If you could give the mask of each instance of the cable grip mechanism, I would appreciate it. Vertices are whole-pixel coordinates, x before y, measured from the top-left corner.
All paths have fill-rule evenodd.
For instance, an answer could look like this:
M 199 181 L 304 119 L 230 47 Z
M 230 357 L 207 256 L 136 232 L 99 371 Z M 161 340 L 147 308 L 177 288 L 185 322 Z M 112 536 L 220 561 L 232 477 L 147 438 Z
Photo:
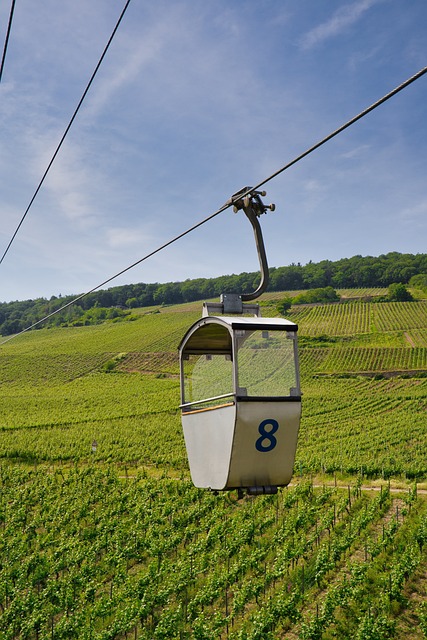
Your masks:
M 264 205 L 260 197 L 266 197 L 266 191 L 256 191 L 251 187 L 247 186 L 235 193 L 226 204 L 233 204 L 233 211 L 236 213 L 243 208 L 246 214 L 250 210 L 258 217 L 262 214 L 268 212 L 266 210 L 275 211 L 275 204 Z
M 242 303 L 252 301 L 259 297 L 266 289 L 268 285 L 269 277 L 267 258 L 260 224 L 258 218 L 269 210 L 274 212 L 275 204 L 265 205 L 260 198 L 266 195 L 266 191 L 257 191 L 252 187 L 247 186 L 237 192 L 227 201 L 226 206 L 232 204 L 234 212 L 243 211 L 251 223 L 254 233 L 260 267 L 261 277 L 260 283 L 254 292 L 241 294 L 233 293 L 227 293 L 221 294 L 220 303 L 204 303 L 203 314 L 205 316 L 216 313 L 234 313 L 238 314 L 249 313 L 258 316 L 260 315 L 259 304 L 245 305 Z

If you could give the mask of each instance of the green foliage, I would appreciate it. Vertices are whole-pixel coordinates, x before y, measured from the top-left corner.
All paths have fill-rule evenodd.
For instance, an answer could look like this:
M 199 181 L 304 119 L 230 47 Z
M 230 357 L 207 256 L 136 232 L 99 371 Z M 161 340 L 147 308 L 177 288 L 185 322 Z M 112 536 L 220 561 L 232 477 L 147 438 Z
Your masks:
M 293 299 L 289 297 L 286 297 L 280 301 L 276 306 L 276 308 L 277 312 L 281 315 L 286 315 L 286 314 L 290 309 L 292 305 L 293 301 Z
M 396 623 L 385 614 L 373 614 L 369 611 L 360 618 L 356 636 L 355 635 L 355 640 L 388 640 L 391 638 L 395 637 Z
M 400 283 L 393 283 L 389 285 L 387 295 L 379 296 L 372 301 L 376 303 L 393 302 L 410 302 L 414 300 L 412 295 L 404 284 Z
M 419 289 L 427 293 L 427 273 L 421 273 L 423 274 L 418 274 L 414 276 L 410 279 L 409 284 L 410 287 L 415 289 Z
M 127 307 L 132 308 L 136 308 L 139 306 L 138 299 L 135 297 L 131 297 L 133 298 L 128 298 L 125 303 Z
M 119 354 L 113 358 L 107 361 L 102 365 L 101 370 L 102 371 L 106 373 L 110 373 L 116 370 L 118 364 L 125 359 L 127 354 L 123 353 L 124 354 Z
M 130 318 L 129 311 L 127 311 L 113 307 L 114 308 L 106 308 L 95 305 L 94 307 L 84 312 L 75 320 L 70 324 L 73 326 L 87 326 L 96 324 L 100 324 L 106 321 L 111 320 L 116 321 Z M 60 326 L 69 326 L 68 322 L 62 322 Z
M 338 340 L 332 336 L 325 335 L 313 336 L 314 337 L 308 336 L 303 335 L 299 337 L 298 342 L 300 348 L 307 348 L 330 347 L 336 344 Z
M 427 640 L 427 602 L 423 602 L 418 608 L 417 612 L 420 623 L 420 626 L 423 634 L 423 638 Z
M 412 301 L 413 299 L 412 295 L 407 289 L 405 285 L 401 283 L 393 283 L 389 285 L 388 292 L 388 300 L 393 302 L 401 302 Z
M 292 301 L 293 304 L 303 304 L 324 303 L 337 302 L 340 300 L 340 296 L 337 293 L 333 287 L 329 286 L 328 287 L 313 289 L 299 295 L 293 298 Z

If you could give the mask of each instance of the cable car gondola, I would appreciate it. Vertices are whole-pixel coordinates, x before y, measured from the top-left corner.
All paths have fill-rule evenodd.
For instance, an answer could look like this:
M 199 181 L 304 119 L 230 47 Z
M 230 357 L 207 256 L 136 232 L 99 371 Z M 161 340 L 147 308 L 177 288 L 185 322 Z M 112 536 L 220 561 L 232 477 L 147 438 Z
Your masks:
M 247 187 L 231 197 L 235 212 L 242 208 L 253 226 L 261 266 L 261 281 L 256 291 L 249 294 L 222 294 L 220 303 L 203 303 L 203 316 L 188 329 L 179 346 L 181 385 L 181 410 L 182 424 L 192 480 L 195 486 L 216 491 L 234 489 L 252 494 L 277 493 L 277 486 L 285 486 L 290 482 L 294 463 L 301 412 L 301 397 L 297 343 L 297 325 L 284 318 L 261 318 L 258 304 L 245 304 L 262 294 L 268 283 L 268 268 L 258 217 L 267 210 L 260 197 L 265 192 L 247 192 L 251 188 Z

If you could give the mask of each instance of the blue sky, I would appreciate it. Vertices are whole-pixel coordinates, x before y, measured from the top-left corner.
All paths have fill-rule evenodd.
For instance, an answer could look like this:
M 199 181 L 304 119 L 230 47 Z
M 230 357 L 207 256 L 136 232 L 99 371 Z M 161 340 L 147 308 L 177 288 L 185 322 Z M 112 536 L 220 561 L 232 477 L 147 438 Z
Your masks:
M 348 2 L 308 0 L 204 0 L 144 1 L 132 0 L 114 41 L 49 174 L 0 269 L 0 301 L 84 293 L 213 212 L 241 187 L 258 183 L 426 65 L 427 3 L 423 0 L 356 0 Z M 266 202 L 275 202 L 276 210 L 261 219 L 270 266 L 394 252 L 427 253 L 427 117 L 427 74 L 355 125 L 268 184 Z M 124 5 L 124 1 L 75 0 L 18 1 L 16 7 L 0 92 L 0 251 L 4 251 L 35 190 L 72 115 Z M 108 285 L 136 282 L 164 282 L 258 270 L 258 263 L 250 225 L 242 212 L 235 214 L 229 209 L 180 241 Z M 2 46 L 11 4 L 0 4 L 0 34 Z

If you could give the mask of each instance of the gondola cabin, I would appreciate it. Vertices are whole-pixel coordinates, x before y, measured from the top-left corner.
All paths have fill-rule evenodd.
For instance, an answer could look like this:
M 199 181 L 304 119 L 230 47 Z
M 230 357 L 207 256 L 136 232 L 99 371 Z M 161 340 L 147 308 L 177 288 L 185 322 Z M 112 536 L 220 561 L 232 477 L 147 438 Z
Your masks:
M 297 345 L 297 325 L 285 319 L 238 316 L 206 316 L 194 323 L 183 338 L 179 347 L 181 374 L 181 400 L 182 424 L 192 480 L 195 486 L 215 490 L 246 489 L 251 493 L 273 493 L 290 482 L 294 463 L 301 412 L 301 397 Z

